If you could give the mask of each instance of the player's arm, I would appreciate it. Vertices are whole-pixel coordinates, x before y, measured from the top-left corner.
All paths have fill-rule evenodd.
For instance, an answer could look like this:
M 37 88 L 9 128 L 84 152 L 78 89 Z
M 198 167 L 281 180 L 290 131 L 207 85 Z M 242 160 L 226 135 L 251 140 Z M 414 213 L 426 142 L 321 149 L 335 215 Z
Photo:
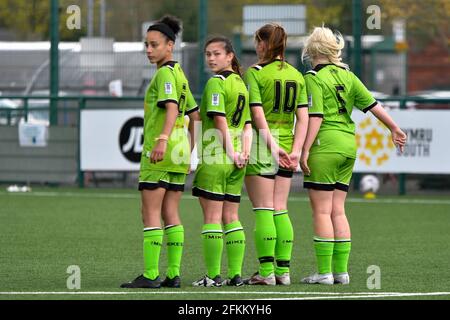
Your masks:
M 309 157 L 309 151 L 313 144 L 316 138 L 322 123 L 323 118 L 321 117 L 311 117 L 308 124 L 308 128 L 304 144 L 302 150 L 300 161 L 300 166 L 302 170 L 305 175 L 309 175 L 310 174 L 310 170 L 308 166 L 307 161 Z
M 296 170 L 299 162 L 302 149 L 305 141 L 308 128 L 309 118 L 308 112 L 308 108 L 304 107 L 300 107 L 302 108 L 297 108 L 296 113 L 296 120 L 294 138 L 292 149 L 290 156 L 292 164 L 291 169 Z
M 387 127 L 391 131 L 392 139 L 393 143 L 398 147 L 402 154 L 408 136 L 404 133 L 387 112 L 378 102 L 375 106 L 370 109 L 371 113 Z
M 247 164 L 249 160 L 251 149 L 253 134 L 252 126 L 250 122 L 249 122 L 245 124 L 244 129 L 242 135 L 242 155 L 241 157 L 244 163 Z
M 197 134 L 200 129 L 201 119 L 199 111 L 199 108 L 194 98 L 190 89 L 188 89 L 187 94 L 186 109 L 186 113 L 184 114 L 188 115 L 189 119 L 189 124 L 188 129 L 190 137 L 190 141 L 191 153 L 193 149 L 197 140 Z
M 156 139 L 157 140 L 156 144 L 151 153 L 150 160 L 153 163 L 155 163 L 163 160 L 167 148 L 167 144 L 172 131 L 179 113 L 178 107 L 177 103 L 171 101 L 165 103 L 166 114 L 163 129 L 160 134 Z
M 190 141 L 191 153 L 195 145 L 195 144 L 197 140 L 197 136 L 199 131 L 201 127 L 201 118 L 199 113 L 197 109 L 196 111 L 189 113 L 188 118 L 189 116 L 189 124 L 188 129 L 190 137 Z
M 232 141 L 227 121 L 226 116 L 216 115 L 214 117 L 214 126 L 219 132 L 223 147 L 225 151 L 229 158 L 233 160 L 237 167 L 242 168 L 239 157 L 241 157 L 239 153 L 235 152 Z
M 308 100 L 306 90 L 306 85 L 303 76 L 300 75 L 298 81 L 297 81 L 299 89 L 296 104 L 296 121 L 294 135 L 294 139 L 292 149 L 290 156 L 291 161 L 292 165 L 291 169 L 296 170 L 299 164 L 301 152 L 304 144 L 308 127 L 309 118 L 308 111 Z
M 385 125 L 388 127 L 391 132 L 393 143 L 399 148 L 400 152 L 403 152 L 404 144 L 405 146 L 407 136 L 399 127 L 395 122 L 379 103 L 374 99 L 372 95 L 365 86 L 359 79 L 356 75 L 353 75 L 353 89 L 355 92 L 355 106 L 359 109 L 364 112 L 371 111 L 371 113 Z
M 158 72 L 155 80 L 158 94 L 157 99 L 157 107 L 165 110 L 165 117 L 162 131 L 160 133 L 155 139 L 156 143 L 150 155 L 150 162 L 155 163 L 163 160 L 167 148 L 167 144 L 179 113 L 177 92 L 176 89 L 176 80 L 170 68 L 161 68 Z
M 316 79 L 314 74 L 306 74 L 305 79 L 306 85 L 309 98 L 309 111 L 308 109 L 309 117 L 307 131 L 305 141 L 302 150 L 300 160 L 300 166 L 302 170 L 305 175 L 310 175 L 310 170 L 308 164 L 309 152 L 317 136 L 323 121 L 323 95 L 322 88 L 320 84 Z
M 286 151 L 279 147 L 272 135 L 268 126 L 262 106 L 253 106 L 251 109 L 253 123 L 255 124 L 257 131 L 258 129 L 259 136 L 263 138 L 268 148 L 271 152 L 274 157 L 278 159 L 280 166 L 287 168 L 289 168 L 291 162 L 289 156 Z

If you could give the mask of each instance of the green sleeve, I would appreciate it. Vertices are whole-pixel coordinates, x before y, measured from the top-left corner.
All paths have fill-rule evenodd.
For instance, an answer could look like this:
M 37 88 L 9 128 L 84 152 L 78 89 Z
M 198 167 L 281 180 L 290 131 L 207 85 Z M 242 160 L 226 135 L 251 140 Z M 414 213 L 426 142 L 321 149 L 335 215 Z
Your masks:
M 194 97 L 193 96 L 192 92 L 188 88 L 187 94 L 186 109 L 185 114 L 187 115 L 198 110 L 199 109 Z
M 314 75 L 307 74 L 305 77 L 307 91 L 308 99 L 309 112 L 310 116 L 323 116 L 323 95 L 322 88 Z
M 208 116 L 212 117 L 218 115 L 226 116 L 225 105 L 225 94 L 223 84 L 223 79 L 212 77 L 207 83 L 205 89 L 206 94 L 204 96 L 206 100 L 205 107 L 206 105 L 206 112 Z
M 168 102 L 175 102 L 178 106 L 178 98 L 175 78 L 173 72 L 167 67 L 162 67 L 155 76 L 156 77 L 155 81 L 156 81 L 157 90 L 158 94 L 157 99 L 157 106 L 161 108 L 165 108 L 165 104 Z
M 250 107 L 255 106 L 262 105 L 262 101 L 261 94 L 259 86 L 257 79 L 257 74 L 256 74 L 258 71 L 252 67 L 247 70 L 247 71 L 244 76 L 244 81 L 246 85 L 249 92 L 249 103 Z
M 300 73 L 300 77 L 298 81 L 298 92 L 296 104 L 297 108 L 304 107 L 308 107 L 308 99 L 307 95 L 306 84 L 304 79 L 302 75 Z
M 353 90 L 355 99 L 354 102 L 355 107 L 364 112 L 366 112 L 376 105 L 377 101 L 374 99 L 372 95 L 362 82 L 361 82 L 357 76 L 353 74 Z

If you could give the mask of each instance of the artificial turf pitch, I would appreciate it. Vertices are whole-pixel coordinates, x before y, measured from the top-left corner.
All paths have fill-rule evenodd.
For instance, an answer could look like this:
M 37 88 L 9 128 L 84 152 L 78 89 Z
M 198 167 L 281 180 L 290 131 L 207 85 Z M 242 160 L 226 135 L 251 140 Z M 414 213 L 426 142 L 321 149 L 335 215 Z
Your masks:
M 202 214 L 198 201 L 186 192 L 181 203 L 181 216 L 185 230 L 185 244 L 182 265 L 182 285 L 181 289 L 131 290 L 118 288 L 121 283 L 131 280 L 143 272 L 142 243 L 142 224 L 140 214 L 140 194 L 135 190 L 42 188 L 29 193 L 7 193 L 4 188 L 0 193 L 0 299 L 175 299 L 179 300 L 232 299 L 450 299 L 450 279 L 448 265 L 450 258 L 450 199 L 446 197 L 379 197 L 375 200 L 365 200 L 350 192 L 346 208 L 352 231 L 352 250 L 350 260 L 351 283 L 347 286 L 338 285 L 328 286 L 299 284 L 300 278 L 315 271 L 311 211 L 306 194 L 290 194 L 289 210 L 295 233 L 294 249 L 291 265 L 292 285 L 271 287 L 254 286 L 211 288 L 194 288 L 190 284 L 205 274 L 201 243 Z M 243 274 L 247 277 L 258 269 L 253 240 L 254 219 L 249 200 L 245 196 L 241 202 L 240 217 L 246 233 L 247 243 Z M 67 272 L 69 266 L 79 266 L 81 288 L 77 290 L 68 289 L 67 281 L 71 274 Z M 166 251 L 163 245 L 160 263 L 161 277 L 165 277 Z M 222 276 L 226 277 L 226 258 L 224 249 Z M 379 282 L 376 283 L 374 270 L 379 270 Z

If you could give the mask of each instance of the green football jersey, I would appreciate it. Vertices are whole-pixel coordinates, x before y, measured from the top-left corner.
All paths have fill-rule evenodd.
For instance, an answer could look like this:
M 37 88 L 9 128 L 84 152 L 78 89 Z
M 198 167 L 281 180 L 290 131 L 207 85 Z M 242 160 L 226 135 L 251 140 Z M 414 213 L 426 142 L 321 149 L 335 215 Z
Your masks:
M 214 124 L 214 116 L 222 116 L 226 117 L 229 130 L 235 152 L 242 152 L 241 139 L 241 135 L 246 123 L 251 123 L 251 119 L 249 107 L 249 98 L 247 89 L 243 80 L 239 75 L 231 71 L 225 71 L 216 75 L 209 79 L 205 87 L 201 101 L 200 113 L 202 121 L 202 145 L 200 155 L 203 160 L 210 159 L 216 159 L 218 164 L 225 160 L 226 154 Z
M 246 71 L 244 79 L 248 87 L 250 100 L 250 107 L 262 107 L 271 133 L 285 151 L 290 152 L 292 148 L 294 127 L 296 110 L 300 107 L 307 107 L 308 105 L 305 81 L 301 73 L 287 62 L 283 62 L 283 67 L 281 67 L 282 61 L 277 59 L 271 63 L 253 66 Z
M 316 139 L 310 151 L 311 152 L 331 153 L 333 152 L 340 153 L 351 158 L 356 158 L 355 125 L 351 118 L 352 111 L 354 106 L 365 113 L 377 104 L 377 102 L 365 86 L 351 71 L 333 64 L 317 65 L 313 70 L 307 72 L 305 79 L 307 86 L 309 102 L 309 113 L 310 117 L 323 117 L 323 121 Z
M 159 68 L 152 79 L 146 91 L 144 105 L 144 141 L 143 150 L 141 158 L 141 170 L 153 170 L 183 173 L 187 173 L 190 163 L 190 147 L 185 128 L 185 121 L 184 116 L 198 109 L 183 71 L 177 62 L 170 61 Z M 158 141 L 154 140 L 160 135 L 163 129 L 166 117 L 165 103 L 172 102 L 177 103 L 179 110 L 179 114 L 167 144 L 166 152 L 163 160 L 155 164 L 151 163 L 149 159 L 152 150 Z

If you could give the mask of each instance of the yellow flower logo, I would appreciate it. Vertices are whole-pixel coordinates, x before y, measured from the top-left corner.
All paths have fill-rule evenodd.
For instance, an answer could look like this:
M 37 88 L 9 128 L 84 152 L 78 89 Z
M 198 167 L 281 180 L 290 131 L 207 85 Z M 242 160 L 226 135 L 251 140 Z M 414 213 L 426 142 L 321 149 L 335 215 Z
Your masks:
M 387 161 L 392 150 L 395 148 L 392 142 L 389 130 L 379 121 L 373 122 L 371 118 L 367 118 L 358 125 L 356 136 L 356 140 L 359 156 L 358 155 L 359 160 L 367 166 L 380 166 Z

